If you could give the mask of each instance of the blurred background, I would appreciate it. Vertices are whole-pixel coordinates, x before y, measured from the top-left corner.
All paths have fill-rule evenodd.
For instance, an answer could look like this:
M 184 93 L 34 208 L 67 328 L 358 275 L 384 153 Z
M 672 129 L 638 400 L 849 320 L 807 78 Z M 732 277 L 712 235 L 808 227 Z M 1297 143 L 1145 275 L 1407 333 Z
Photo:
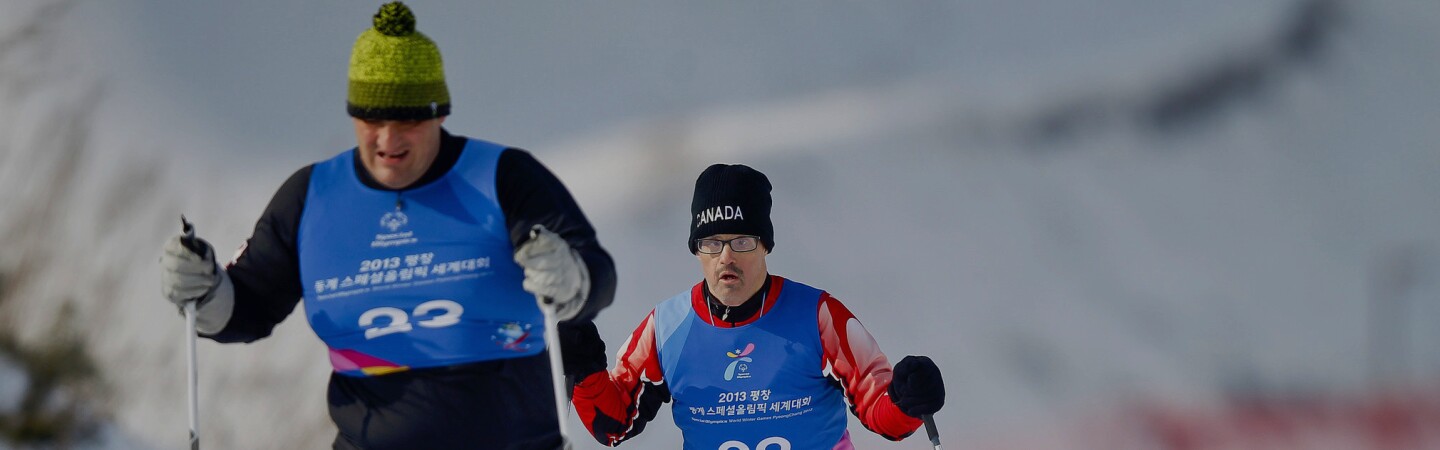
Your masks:
M 449 131 L 528 149 L 561 177 L 593 221 L 621 274 L 617 299 L 596 321 L 612 351 L 655 304 L 700 280 L 698 265 L 684 246 L 693 178 L 710 163 L 745 163 L 768 174 L 774 185 L 775 252 L 768 257 L 771 271 L 828 290 L 854 311 L 894 361 L 908 354 L 931 355 L 945 373 L 949 400 L 936 419 L 949 449 L 1440 449 L 1440 36 L 1440 1 L 1222 0 L 680 2 L 652 0 L 569 3 L 411 0 L 420 28 L 441 46 L 454 105 Z M 349 49 L 380 3 L 347 1 L 6 0 L 0 19 L 0 396 L 0 448 L 181 449 L 187 435 L 183 321 L 159 294 L 156 258 L 184 212 L 222 255 L 238 247 L 281 182 L 297 169 L 355 145 L 344 102 Z M 335 432 L 325 413 L 325 350 L 297 311 L 268 339 L 244 346 L 200 342 L 201 434 L 208 448 L 328 448 Z M 681 440 L 666 409 L 628 448 L 675 448 Z M 929 448 L 922 434 L 891 444 L 850 422 L 860 448 Z

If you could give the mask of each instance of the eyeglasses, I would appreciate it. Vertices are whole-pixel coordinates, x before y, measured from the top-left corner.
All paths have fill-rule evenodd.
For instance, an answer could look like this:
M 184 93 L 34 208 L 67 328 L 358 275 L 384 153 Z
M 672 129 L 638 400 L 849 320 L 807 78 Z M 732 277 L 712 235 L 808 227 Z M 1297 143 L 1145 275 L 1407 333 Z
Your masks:
M 711 239 L 696 239 L 695 241 L 698 252 L 705 254 L 720 254 L 728 243 L 733 252 L 749 252 L 758 248 L 759 238 L 754 236 L 743 236 L 727 240 Z

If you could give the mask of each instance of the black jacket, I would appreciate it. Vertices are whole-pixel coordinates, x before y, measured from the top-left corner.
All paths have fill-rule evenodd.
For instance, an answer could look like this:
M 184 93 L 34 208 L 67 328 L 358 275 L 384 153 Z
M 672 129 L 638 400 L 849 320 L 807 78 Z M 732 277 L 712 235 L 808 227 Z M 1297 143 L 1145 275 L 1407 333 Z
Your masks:
M 444 368 L 415 370 L 389 375 L 359 378 L 332 374 L 329 391 L 331 415 L 339 429 L 336 448 L 504 448 L 552 447 L 556 428 L 547 357 L 543 354 L 530 357 L 474 363 Z M 302 296 L 296 240 L 313 165 L 298 170 L 279 189 L 264 212 L 240 255 L 226 268 L 236 292 L 233 313 L 225 328 L 207 338 L 220 342 L 251 342 L 265 337 L 292 312 Z M 586 323 L 613 301 L 616 279 L 613 260 L 597 241 L 595 231 L 563 184 L 527 151 L 508 147 L 497 160 L 496 193 L 514 247 L 528 240 L 531 226 L 540 223 L 561 236 L 582 255 L 589 272 L 591 285 L 588 299 L 579 317 L 569 322 Z M 434 163 L 416 183 L 401 191 L 434 182 L 456 165 L 467 139 L 442 131 L 441 147 Z M 377 183 L 355 157 L 355 171 L 366 185 L 376 189 L 392 190 Z

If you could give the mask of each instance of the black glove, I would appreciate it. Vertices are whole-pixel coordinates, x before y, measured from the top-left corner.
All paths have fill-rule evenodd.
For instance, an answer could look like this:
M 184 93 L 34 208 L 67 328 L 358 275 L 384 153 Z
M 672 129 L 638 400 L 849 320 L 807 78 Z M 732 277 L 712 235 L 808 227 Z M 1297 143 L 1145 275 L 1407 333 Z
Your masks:
M 924 415 L 936 413 L 944 404 L 945 390 L 939 369 L 931 359 L 925 356 L 912 356 L 904 357 L 894 368 L 892 381 L 888 389 L 891 399 L 902 412 L 912 417 L 919 418 Z
M 567 376 L 572 378 L 572 383 L 577 382 L 594 373 L 606 370 L 607 366 L 607 358 L 605 352 L 605 344 L 599 335 L 595 324 L 591 321 L 577 322 L 573 321 L 561 322 L 558 327 L 564 371 Z

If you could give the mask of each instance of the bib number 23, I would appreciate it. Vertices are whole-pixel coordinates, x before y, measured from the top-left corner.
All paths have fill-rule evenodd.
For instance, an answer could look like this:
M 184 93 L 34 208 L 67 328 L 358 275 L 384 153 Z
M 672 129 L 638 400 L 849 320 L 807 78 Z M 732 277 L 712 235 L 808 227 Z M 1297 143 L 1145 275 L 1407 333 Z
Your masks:
M 415 325 L 427 328 L 439 328 L 457 324 L 464 310 L 460 304 L 451 300 L 438 299 L 425 302 L 415 307 L 411 314 L 407 315 L 403 310 L 392 307 L 383 307 L 366 310 L 359 318 L 359 326 L 365 327 L 365 336 L 367 340 L 390 334 L 411 331 L 413 327 L 409 320 L 412 316 L 417 318 L 426 317 L 422 320 L 415 321 Z M 389 318 L 383 325 L 375 325 L 379 318 Z
M 759 442 L 753 450 L 790 450 L 791 448 L 791 443 L 783 437 L 776 436 L 767 438 Z M 752 450 L 749 446 L 739 441 L 731 440 L 721 444 L 717 450 Z

